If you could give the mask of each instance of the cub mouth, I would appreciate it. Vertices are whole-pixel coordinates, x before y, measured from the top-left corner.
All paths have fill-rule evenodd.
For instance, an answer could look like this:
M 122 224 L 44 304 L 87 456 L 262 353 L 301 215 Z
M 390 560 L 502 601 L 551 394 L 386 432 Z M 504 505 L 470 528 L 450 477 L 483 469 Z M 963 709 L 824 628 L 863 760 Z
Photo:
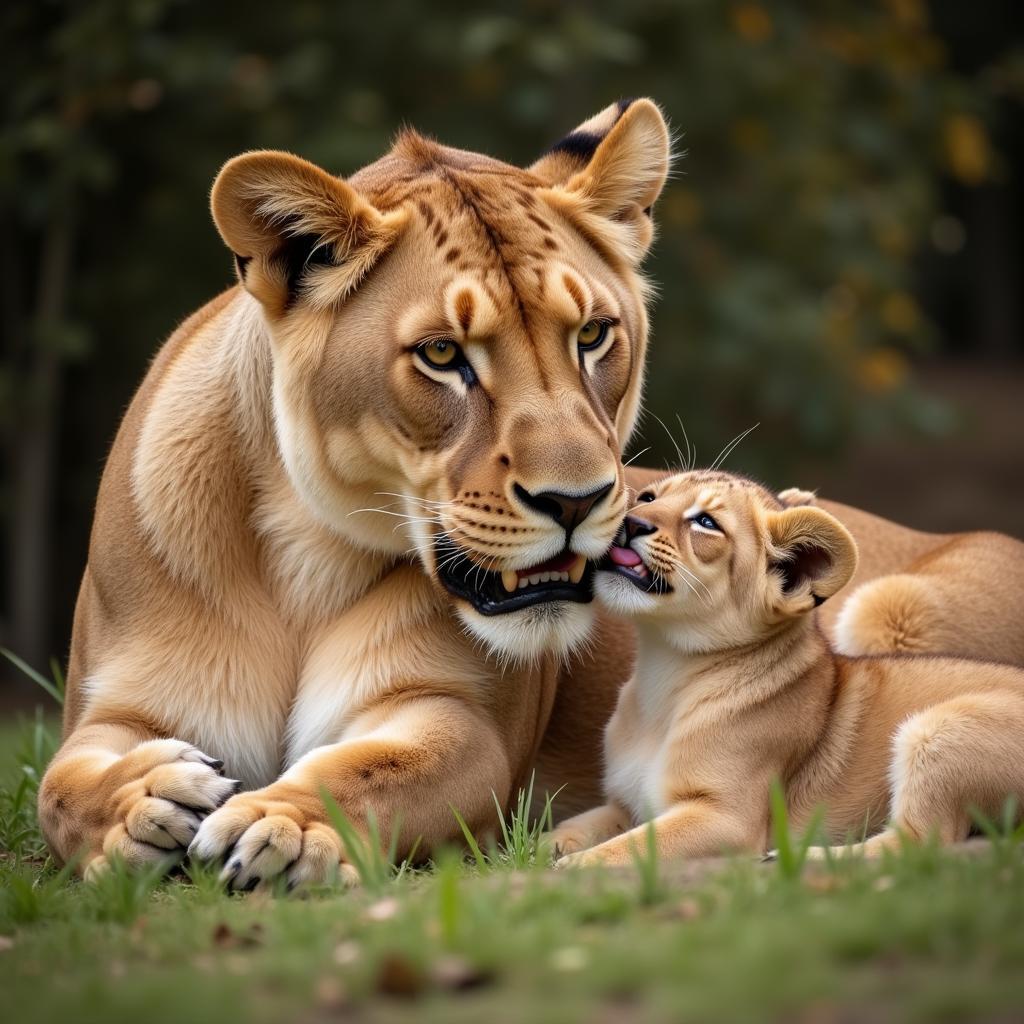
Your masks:
M 626 541 L 622 545 L 619 537 L 598 565 L 598 569 L 621 576 L 646 593 L 663 594 L 672 592 L 672 587 L 658 571 L 647 565 L 642 556 Z
M 532 567 L 501 572 L 486 570 L 471 561 L 466 551 L 442 533 L 435 543 L 435 563 L 439 580 L 450 593 L 469 602 L 481 614 L 490 616 L 503 614 L 541 603 L 564 601 L 589 604 L 593 599 L 594 565 L 582 556 L 568 550 Z

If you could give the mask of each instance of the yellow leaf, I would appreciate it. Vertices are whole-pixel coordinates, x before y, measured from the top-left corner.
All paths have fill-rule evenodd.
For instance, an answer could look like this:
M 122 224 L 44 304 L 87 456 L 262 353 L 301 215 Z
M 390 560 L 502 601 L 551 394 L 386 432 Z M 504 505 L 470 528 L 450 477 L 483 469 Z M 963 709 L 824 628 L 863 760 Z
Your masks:
M 880 313 L 883 324 L 894 333 L 906 335 L 912 334 L 919 326 L 921 317 L 919 309 L 914 299 L 908 294 L 904 292 L 892 292 L 884 300 L 881 307 Z
M 944 128 L 944 138 L 947 159 L 952 175 L 967 185 L 977 185 L 986 180 L 990 174 L 992 163 L 991 147 L 985 127 L 977 117 L 969 114 L 956 114 L 947 119 Z
M 864 355 L 857 366 L 858 377 L 864 390 L 874 393 L 880 393 L 893 390 L 905 380 L 908 372 L 908 365 L 904 356 L 895 349 L 881 348 Z
M 771 38 L 773 31 L 773 23 L 771 17 L 765 8 L 756 3 L 741 3 L 732 5 L 730 12 L 730 19 L 734 32 L 749 43 L 761 43 Z

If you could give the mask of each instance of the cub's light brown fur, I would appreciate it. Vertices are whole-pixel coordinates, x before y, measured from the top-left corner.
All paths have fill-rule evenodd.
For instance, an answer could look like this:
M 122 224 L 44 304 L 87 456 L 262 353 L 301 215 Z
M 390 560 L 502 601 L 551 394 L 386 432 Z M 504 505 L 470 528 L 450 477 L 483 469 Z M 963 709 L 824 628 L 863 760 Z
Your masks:
M 729 850 L 765 851 L 770 843 L 768 793 L 772 777 L 782 780 L 796 829 L 805 828 L 819 804 L 827 808 L 823 826 L 833 841 L 878 832 L 857 848 L 868 852 L 935 834 L 945 843 L 967 836 L 973 807 L 997 819 L 1008 797 L 1024 797 L 1024 671 L 1007 665 L 930 656 L 885 655 L 851 658 L 833 653 L 819 627 L 814 609 L 850 581 L 857 561 L 855 541 L 834 516 L 814 506 L 810 494 L 786 491 L 778 499 L 755 483 L 718 472 L 693 471 L 665 479 L 644 491 L 627 519 L 624 539 L 644 561 L 640 568 L 600 572 L 596 588 L 604 604 L 636 621 L 640 652 L 635 677 L 624 687 L 606 732 L 606 804 L 562 823 L 552 836 L 566 863 L 628 863 L 648 840 L 644 820 L 653 816 L 655 842 L 663 855 L 703 856 Z M 1007 557 L 1024 560 L 1024 545 L 1005 537 L 998 541 Z M 1019 627 L 1017 610 L 1001 626 Z

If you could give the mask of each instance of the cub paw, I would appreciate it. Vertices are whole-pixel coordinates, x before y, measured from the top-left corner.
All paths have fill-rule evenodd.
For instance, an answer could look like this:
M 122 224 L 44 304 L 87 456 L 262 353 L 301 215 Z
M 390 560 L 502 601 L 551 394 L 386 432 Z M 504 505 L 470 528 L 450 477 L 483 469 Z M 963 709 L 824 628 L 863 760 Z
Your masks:
M 178 740 L 155 740 L 140 745 L 111 766 L 107 773 L 113 792 L 111 800 L 113 824 L 103 836 L 101 851 L 84 864 L 85 878 L 94 878 L 108 867 L 111 860 L 116 858 L 133 867 L 149 866 L 162 862 L 180 860 L 196 833 L 204 816 L 221 804 L 238 789 L 239 783 L 220 774 L 223 763 Z M 135 777 L 122 782 L 126 775 Z
M 605 863 L 605 859 L 595 848 L 578 850 L 558 857 L 553 865 L 556 870 L 569 869 L 591 866 Z
M 359 879 L 355 869 L 343 861 L 343 848 L 337 833 L 324 822 L 314 819 L 290 801 L 276 799 L 267 790 L 237 795 L 204 820 L 189 848 L 189 856 L 201 861 L 225 860 L 220 879 L 229 889 L 245 891 L 268 886 L 282 878 L 289 891 L 301 886 L 329 883 L 339 878 L 346 884 L 353 884 Z
M 546 843 L 552 851 L 553 858 L 556 862 L 560 862 L 581 851 L 587 846 L 586 839 L 583 834 L 572 828 L 558 827 L 545 837 Z

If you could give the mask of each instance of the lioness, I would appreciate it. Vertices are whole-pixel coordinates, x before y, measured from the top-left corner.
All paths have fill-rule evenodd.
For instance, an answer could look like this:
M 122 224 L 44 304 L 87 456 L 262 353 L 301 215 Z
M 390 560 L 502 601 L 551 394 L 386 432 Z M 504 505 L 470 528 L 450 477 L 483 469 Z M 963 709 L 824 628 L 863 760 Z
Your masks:
M 656 104 L 642 99 L 614 104 L 574 130 L 526 171 L 404 132 L 388 155 L 344 181 L 286 153 L 256 152 L 229 161 L 213 185 L 212 215 L 236 262 L 239 283 L 187 320 L 162 348 L 125 417 L 104 472 L 72 640 L 63 744 L 40 787 L 40 820 L 55 856 L 94 874 L 115 854 L 136 865 L 186 850 L 211 859 L 233 850 L 225 875 L 238 888 L 284 874 L 291 885 L 330 877 L 345 854 L 323 815 L 322 786 L 357 823 L 372 807 L 385 833 L 400 826 L 398 850 L 428 850 L 453 834 L 452 804 L 478 829 L 493 816 L 492 790 L 504 802 L 538 765 L 538 790 L 566 782 L 562 809 L 591 806 L 599 791 L 599 736 L 633 657 L 629 627 L 596 619 L 591 600 L 593 563 L 610 546 L 628 502 L 621 456 L 639 412 L 648 324 L 640 262 L 653 238 L 651 211 L 669 167 L 669 136 Z M 947 542 L 846 510 L 842 513 L 865 550 L 863 579 L 902 570 Z
M 831 839 L 876 833 L 851 849 L 868 854 L 934 834 L 944 843 L 967 837 L 973 807 L 996 820 L 1008 798 L 1024 798 L 1024 669 L 982 661 L 892 654 L 849 658 L 834 654 L 817 624 L 816 609 L 851 580 L 857 560 L 856 542 L 838 520 L 798 491 L 776 496 L 750 480 L 722 472 L 697 470 L 674 475 L 643 491 L 596 577 L 598 599 L 637 624 L 639 649 L 635 674 L 622 690 L 606 734 L 606 803 L 561 824 L 552 836 L 562 864 L 628 864 L 649 840 L 648 817 L 661 855 L 708 856 L 730 850 L 765 852 L 770 844 L 769 783 L 781 779 L 794 828 L 805 829 L 819 804 L 827 809 L 822 827 Z M 1021 561 L 1024 545 L 1010 538 Z

